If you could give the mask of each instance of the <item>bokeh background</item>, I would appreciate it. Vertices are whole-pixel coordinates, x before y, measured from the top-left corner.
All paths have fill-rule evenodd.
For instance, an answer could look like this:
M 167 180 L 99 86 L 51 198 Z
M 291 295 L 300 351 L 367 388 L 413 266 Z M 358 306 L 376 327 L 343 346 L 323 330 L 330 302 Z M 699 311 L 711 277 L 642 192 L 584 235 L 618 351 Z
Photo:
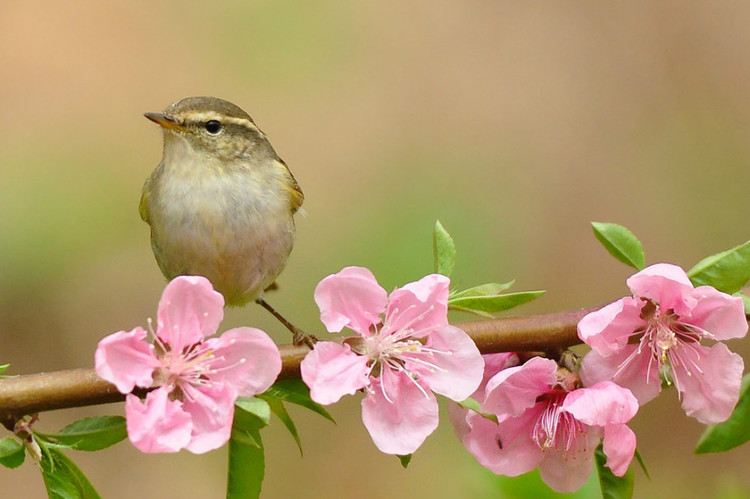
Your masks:
M 589 306 L 621 297 L 629 270 L 606 254 L 591 234 L 590 221 L 614 221 L 630 227 L 643 241 L 648 262 L 669 261 L 689 267 L 705 256 L 744 242 L 750 235 L 750 5 L 746 2 L 518 2 L 437 0 L 358 2 L 352 0 L 209 2 L 182 1 L 70 2 L 9 0 L 0 5 L 0 363 L 10 362 L 13 374 L 92 366 L 96 342 L 106 334 L 144 324 L 154 313 L 164 282 L 150 252 L 148 230 L 136 212 L 142 184 L 161 157 L 161 131 L 141 116 L 189 95 L 215 95 L 235 102 L 250 113 L 291 168 L 306 194 L 305 216 L 298 218 L 298 242 L 271 302 L 306 329 L 322 331 L 311 294 L 319 279 L 348 265 L 367 265 L 388 289 L 431 272 L 431 228 L 438 217 L 455 237 L 459 253 L 455 278 L 461 286 L 516 278 L 516 290 L 548 289 L 546 296 L 512 312 L 526 314 Z M 454 437 L 446 417 L 404 471 L 395 458 L 378 453 L 362 425 L 356 396 L 332 408 L 337 426 L 293 408 L 305 448 L 304 459 L 277 420 L 264 432 L 268 466 L 263 497 L 356 497 L 501 498 L 491 474 L 482 470 Z M 633 423 L 652 479 L 636 471 L 636 498 L 750 496 L 750 447 L 720 455 L 696 456 L 691 453 L 703 427 L 683 414 L 672 391 L 643 408 Z M 204 455 L 146 456 L 123 443 L 102 453 L 71 453 L 105 498 L 156 497 L 224 497 L 226 449 Z M 44 498 L 39 472 L 29 462 L 17 471 L 0 470 L 1 498 Z M 259 306 L 228 311 L 223 328 L 251 324 L 266 329 L 280 344 L 290 338 Z M 52 431 L 83 415 L 122 413 L 119 405 L 43 414 L 38 428 Z M 729 347 L 749 355 L 748 341 L 734 341 Z

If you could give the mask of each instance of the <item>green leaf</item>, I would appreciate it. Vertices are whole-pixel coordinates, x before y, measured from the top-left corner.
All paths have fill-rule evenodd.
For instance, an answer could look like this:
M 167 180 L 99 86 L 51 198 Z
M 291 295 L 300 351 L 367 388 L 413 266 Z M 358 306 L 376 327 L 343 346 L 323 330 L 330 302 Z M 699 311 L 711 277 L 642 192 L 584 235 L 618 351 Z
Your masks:
M 298 405 L 306 408 L 322 416 L 335 424 L 335 421 L 325 408 L 311 399 L 309 389 L 303 381 L 299 379 L 287 379 L 278 381 L 260 396 L 266 400 L 270 397 Z
M 741 245 L 705 258 L 688 271 L 688 275 L 695 286 L 707 285 L 729 294 L 737 293 L 750 279 L 750 241 Z
M 127 438 L 126 421 L 122 416 L 102 416 L 86 418 L 76 421 L 54 434 L 37 433 L 43 438 L 77 450 L 88 451 L 97 451 L 115 444 Z
M 607 459 L 600 445 L 595 452 L 595 458 L 599 476 L 599 480 L 603 499 L 629 499 L 633 497 L 634 481 L 634 474 L 631 468 L 621 477 L 616 477 L 609 468 L 605 466 Z
M 545 291 L 532 291 L 511 293 L 493 296 L 472 296 L 449 299 L 448 303 L 449 309 L 477 313 L 475 314 L 491 317 L 491 314 L 507 310 L 532 300 L 542 295 Z
M 271 411 L 279 418 L 290 433 L 297 444 L 301 456 L 303 455 L 303 451 L 301 441 L 295 424 L 281 400 L 272 398 L 265 399 L 269 404 Z
M 488 283 L 477 286 L 458 292 L 451 292 L 450 298 L 452 299 L 468 297 L 489 296 L 497 295 L 509 288 L 510 288 L 515 281 L 513 280 L 505 283 Z
M 453 239 L 438 220 L 435 225 L 434 229 L 433 238 L 434 268 L 435 272 L 449 277 L 451 276 L 455 266 L 456 251 Z
M 256 398 L 242 398 L 237 401 L 232 431 L 228 446 L 229 452 L 229 457 L 227 487 L 227 499 L 257 499 L 260 495 L 265 468 L 264 450 L 260 434 L 260 430 L 267 425 L 270 417 L 270 407 L 267 402 Z
M 13 437 L 6 437 L 1 439 L 0 440 L 0 464 L 8 468 L 15 468 L 23 464 L 25 457 L 25 450 L 23 444 L 17 439 Z
M 48 447 L 44 453 L 40 465 L 47 492 L 50 499 L 100 499 L 99 495 L 87 478 L 74 462 L 57 449 Z
M 480 482 L 488 483 L 492 486 L 492 490 L 481 496 L 501 499 L 601 499 L 597 479 L 592 473 L 585 485 L 575 493 L 559 493 L 552 490 L 543 482 L 537 469 L 516 477 L 510 477 L 494 474 L 484 468 L 478 468 L 478 471 L 485 474 Z
M 9 363 L 7 364 L 0 365 L 0 374 L 1 374 L 6 370 L 7 370 L 10 365 Z
M 397 455 L 398 459 L 399 459 L 401 464 L 404 469 L 408 469 L 407 468 L 412 458 L 412 454 L 407 454 L 409 455 Z
M 481 413 L 481 404 L 475 399 L 470 397 L 466 399 L 457 403 L 459 406 L 474 412 Z
M 235 414 L 233 423 L 233 427 L 243 431 L 246 427 L 252 429 L 256 428 L 260 424 L 267 426 L 270 422 L 271 409 L 268 402 L 257 397 L 239 397 L 235 402 Z
M 694 453 L 700 454 L 714 452 L 720 452 L 728 450 L 738 446 L 750 440 L 750 374 L 743 376 L 739 401 L 732 414 L 727 421 L 707 427 L 699 441 Z
M 641 243 L 631 231 L 623 226 L 612 223 L 591 222 L 596 238 L 602 243 L 609 253 L 620 261 L 639 270 L 645 268 L 645 254 Z
M 460 402 L 457 402 L 458 405 L 471 411 L 475 412 L 483 417 L 492 421 L 496 423 L 498 422 L 497 416 L 493 414 L 489 413 L 484 413 L 481 409 L 481 404 L 477 400 L 470 397 Z

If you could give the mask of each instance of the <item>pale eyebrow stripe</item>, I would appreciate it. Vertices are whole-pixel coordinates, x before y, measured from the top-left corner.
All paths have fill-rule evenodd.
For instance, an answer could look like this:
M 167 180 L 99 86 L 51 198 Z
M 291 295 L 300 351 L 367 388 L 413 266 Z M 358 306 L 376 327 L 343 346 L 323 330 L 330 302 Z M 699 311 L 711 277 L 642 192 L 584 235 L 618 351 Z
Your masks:
M 216 120 L 226 124 L 234 124 L 242 126 L 254 131 L 260 131 L 256 125 L 251 121 L 245 118 L 232 117 L 224 115 L 211 111 L 207 111 L 203 112 L 195 112 L 187 116 L 190 121 L 204 122 L 205 121 Z

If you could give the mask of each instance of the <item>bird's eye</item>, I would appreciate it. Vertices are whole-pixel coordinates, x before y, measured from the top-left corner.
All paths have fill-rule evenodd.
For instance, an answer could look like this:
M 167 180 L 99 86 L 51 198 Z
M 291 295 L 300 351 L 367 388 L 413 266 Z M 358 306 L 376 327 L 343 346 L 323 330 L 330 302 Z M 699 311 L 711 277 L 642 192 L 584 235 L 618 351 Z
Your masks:
M 219 121 L 215 120 L 211 120 L 207 122 L 206 122 L 204 126 L 207 132 L 211 134 L 218 134 L 222 127 L 222 125 Z

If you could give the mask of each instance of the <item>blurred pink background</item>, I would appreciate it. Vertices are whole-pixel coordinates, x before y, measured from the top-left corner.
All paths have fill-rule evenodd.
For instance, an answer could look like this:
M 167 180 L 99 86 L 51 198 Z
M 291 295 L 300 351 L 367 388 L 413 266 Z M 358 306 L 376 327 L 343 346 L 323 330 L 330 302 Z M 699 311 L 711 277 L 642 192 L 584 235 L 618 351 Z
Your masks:
M 630 227 L 644 242 L 648 262 L 669 261 L 688 268 L 703 257 L 746 241 L 750 236 L 750 29 L 750 4 L 739 2 L 506 2 L 472 1 L 359 2 L 330 0 L 309 3 L 267 0 L 237 3 L 161 2 L 8 2 L 0 5 L 0 362 L 11 363 L 11 375 L 92 365 L 96 342 L 108 333 L 141 325 L 153 315 L 164 283 L 149 248 L 148 229 L 136 212 L 142 184 L 161 157 L 161 133 L 141 115 L 189 95 L 213 95 L 233 101 L 251 114 L 289 165 L 306 194 L 305 216 L 298 218 L 298 242 L 271 302 L 304 328 L 323 332 L 311 294 L 317 281 L 347 265 L 368 265 L 388 289 L 432 272 L 431 228 L 438 217 L 453 235 L 458 247 L 457 286 L 516 279 L 515 290 L 548 289 L 546 296 L 511 313 L 526 314 L 589 306 L 620 298 L 629 269 L 612 259 L 593 237 L 589 221 L 613 221 Z M 443 424 L 415 456 L 408 470 L 375 449 L 360 421 L 358 396 L 332 407 L 338 426 L 293 408 L 306 452 L 303 459 L 278 420 L 264 434 L 268 462 L 263 497 L 380 497 L 495 498 L 485 473 L 455 438 L 444 411 Z M 749 447 L 721 455 L 696 456 L 691 453 L 703 427 L 683 415 L 674 391 L 641 409 L 634 424 L 652 480 L 636 470 L 636 497 L 746 497 L 750 494 Z M 226 449 L 205 455 L 145 456 L 123 443 L 98 454 L 70 453 L 105 498 L 156 497 L 224 498 Z M 46 497 L 38 470 L 29 461 L 19 470 L 0 469 L 0 497 Z M 281 344 L 290 338 L 259 306 L 229 311 L 222 328 L 251 324 L 265 329 Z M 53 431 L 84 415 L 122 413 L 120 404 L 43 415 L 38 429 Z M 747 340 L 728 345 L 748 358 Z

